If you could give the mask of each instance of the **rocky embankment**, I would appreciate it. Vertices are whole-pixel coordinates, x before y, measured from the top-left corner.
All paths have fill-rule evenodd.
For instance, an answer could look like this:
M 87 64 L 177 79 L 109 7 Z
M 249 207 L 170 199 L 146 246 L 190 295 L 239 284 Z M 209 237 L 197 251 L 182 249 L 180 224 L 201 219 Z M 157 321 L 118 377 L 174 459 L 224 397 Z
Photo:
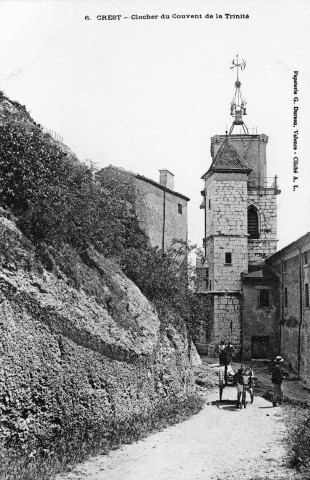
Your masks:
M 135 428 L 135 419 L 142 418 L 146 420 L 174 399 L 181 399 L 193 393 L 195 388 L 191 365 L 191 351 L 185 327 L 180 333 L 170 326 L 163 328 L 154 309 L 138 289 L 113 263 L 91 250 L 81 259 L 72 248 L 65 245 L 58 255 L 46 249 L 44 262 L 38 259 L 34 246 L 22 235 L 9 215 L 2 212 L 0 219 L 0 301 L 1 355 L 0 397 L 1 415 L 0 433 L 2 444 L 6 449 L 22 452 L 29 457 L 55 455 L 57 449 L 65 448 L 76 439 L 86 444 L 95 438 L 111 439 L 117 431 Z M 64 273 L 65 268 L 59 268 L 59 263 L 74 271 L 74 280 Z

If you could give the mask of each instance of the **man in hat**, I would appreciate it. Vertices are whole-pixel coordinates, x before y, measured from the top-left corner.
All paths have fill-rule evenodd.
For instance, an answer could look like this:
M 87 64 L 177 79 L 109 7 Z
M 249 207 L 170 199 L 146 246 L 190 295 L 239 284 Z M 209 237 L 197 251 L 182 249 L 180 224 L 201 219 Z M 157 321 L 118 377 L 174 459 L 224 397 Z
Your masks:
M 281 356 L 277 356 L 274 361 L 274 367 L 272 373 L 273 395 L 273 405 L 275 408 L 278 399 L 280 406 L 282 404 L 283 396 L 283 391 L 282 387 L 283 375 L 282 371 L 281 366 L 284 360 Z

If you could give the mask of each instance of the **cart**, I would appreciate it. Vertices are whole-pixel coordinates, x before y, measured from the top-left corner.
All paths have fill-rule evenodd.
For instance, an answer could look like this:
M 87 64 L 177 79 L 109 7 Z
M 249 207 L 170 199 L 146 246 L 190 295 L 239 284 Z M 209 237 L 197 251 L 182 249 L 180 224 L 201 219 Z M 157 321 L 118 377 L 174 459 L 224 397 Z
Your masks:
M 223 391 L 225 387 L 230 387 L 235 386 L 235 374 L 233 369 L 231 365 L 230 364 L 228 365 L 213 365 L 218 369 L 219 383 L 218 382 L 219 390 L 219 397 L 220 401 L 222 401 L 222 397 Z
M 239 405 L 237 400 L 237 407 L 242 407 L 246 408 L 247 401 L 246 403 L 247 391 L 250 396 L 250 403 L 253 403 L 254 399 L 254 388 L 255 384 L 254 380 L 258 379 L 254 375 L 252 370 L 249 366 L 244 368 L 244 373 L 242 376 L 242 388 L 241 392 L 240 405 Z M 230 363 L 228 366 L 222 365 L 214 365 L 213 367 L 218 368 L 219 384 L 219 397 L 220 403 L 222 400 L 223 391 L 225 387 L 236 387 L 237 386 L 235 377 L 235 373 Z

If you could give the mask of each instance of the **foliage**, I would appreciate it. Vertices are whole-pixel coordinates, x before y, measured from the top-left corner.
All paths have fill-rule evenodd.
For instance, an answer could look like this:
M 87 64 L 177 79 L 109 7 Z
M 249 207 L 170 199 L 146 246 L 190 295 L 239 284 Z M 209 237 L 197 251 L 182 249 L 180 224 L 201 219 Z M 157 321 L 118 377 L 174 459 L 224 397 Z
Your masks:
M 11 235 L 3 235 L 0 242 L 1 250 L 0 260 L 10 269 L 22 267 L 32 270 L 38 256 L 46 269 L 56 272 L 60 269 L 72 281 L 76 288 L 80 288 L 80 281 L 75 271 L 76 265 L 74 251 L 81 261 L 87 261 L 86 253 L 91 245 L 100 253 L 116 260 L 125 272 L 157 308 L 164 328 L 171 321 L 175 326 L 183 328 L 186 323 L 192 336 L 196 335 L 200 324 L 206 320 L 208 313 L 208 305 L 188 288 L 187 258 L 192 248 L 182 241 L 176 241 L 166 253 L 149 245 L 147 237 L 141 230 L 133 209 L 134 199 L 130 186 L 111 181 L 107 184 L 97 177 L 93 166 L 80 163 L 76 158 L 65 153 L 52 139 L 33 124 L 13 122 L 8 118 L 0 127 L 0 194 L 1 206 L 7 211 L 11 211 L 25 237 L 25 250 L 31 251 L 30 260 L 27 264 L 23 249 L 17 247 L 18 229 Z M 126 423 L 106 426 L 98 425 L 98 431 L 89 432 L 90 426 L 81 424 L 78 431 L 68 432 L 68 438 L 55 439 L 55 456 L 51 456 L 47 448 L 39 452 L 6 452 L 0 455 L 0 477 L 5 479 L 14 478 L 28 479 L 45 478 L 68 462 L 79 460 L 96 451 L 105 451 L 122 442 L 128 442 L 140 437 L 152 430 L 183 419 L 197 411 L 202 404 L 195 398 L 181 400 L 177 398 L 168 403 L 166 399 L 161 405 L 152 406 L 151 415 L 129 419 Z M 15 104 L 17 108 L 24 110 L 19 104 Z
M 0 479 L 8 480 L 47 480 L 66 467 L 70 463 L 80 462 L 92 455 L 100 453 L 105 453 L 121 444 L 130 443 L 144 437 L 150 433 L 185 420 L 194 414 L 199 412 L 204 402 L 200 396 L 189 396 L 182 398 L 171 398 L 169 404 L 163 400 L 151 408 L 151 412 L 146 416 L 138 414 L 121 422 L 115 422 L 107 428 L 106 424 L 99 423 L 91 432 L 88 425 L 80 423 L 78 431 L 68 431 L 67 437 L 57 437 L 53 443 L 53 451 L 46 449 L 29 453 L 4 450 L 0 451 Z
M 206 320 L 208 308 L 205 302 L 188 289 L 187 258 L 193 248 L 177 239 L 165 253 L 149 245 L 147 237 L 141 230 L 133 209 L 134 201 L 134 193 L 130 185 L 111 179 L 107 182 L 99 175 L 95 175 L 95 168 L 90 164 L 86 165 L 66 153 L 36 126 L 27 124 L 16 123 L 8 119 L 0 128 L 1 141 L 0 150 L 0 197 L 3 206 L 11 209 L 18 219 L 18 224 L 22 231 L 34 242 L 46 268 L 53 268 L 53 262 L 50 251 L 61 260 L 61 267 L 70 276 L 74 276 L 74 272 L 63 255 L 56 254 L 63 250 L 63 245 L 68 244 L 77 249 L 81 254 L 92 244 L 98 252 L 111 256 L 119 262 L 124 271 L 139 287 L 149 300 L 155 303 L 163 320 L 173 311 L 175 323 L 182 323 L 181 317 L 188 325 L 194 338 L 201 322 Z
M 132 248 L 127 250 L 121 259 L 121 265 L 125 274 L 138 286 L 147 298 L 155 304 L 164 327 L 168 321 L 176 327 L 184 322 L 187 324 L 191 337 L 195 340 L 201 328 L 201 324 L 206 324 L 209 317 L 210 308 L 209 301 L 205 296 L 199 296 L 194 292 L 188 288 L 188 278 L 191 274 L 188 268 L 188 256 L 195 247 L 189 245 L 185 242 L 176 238 L 165 254 L 157 248 L 148 247 L 143 249 L 136 249 Z
M 307 475 L 306 478 L 309 478 L 310 472 L 310 419 L 309 404 L 307 407 L 301 406 L 290 406 L 288 413 L 288 423 L 289 431 L 287 439 L 289 457 L 291 466 L 302 472 L 300 473 Z
M 86 248 L 91 242 L 98 251 L 107 255 L 116 255 L 130 243 L 134 245 L 139 241 L 146 243 L 146 239 L 142 233 L 127 201 L 120 196 L 117 185 L 103 186 L 94 177 L 94 168 L 81 163 L 66 154 L 53 142 L 49 141 L 40 129 L 28 127 L 8 121 L 0 129 L 1 138 L 0 153 L 0 193 L 2 205 L 9 207 L 19 219 L 19 225 L 23 232 L 38 243 L 43 242 L 56 245 L 67 243 L 81 249 Z

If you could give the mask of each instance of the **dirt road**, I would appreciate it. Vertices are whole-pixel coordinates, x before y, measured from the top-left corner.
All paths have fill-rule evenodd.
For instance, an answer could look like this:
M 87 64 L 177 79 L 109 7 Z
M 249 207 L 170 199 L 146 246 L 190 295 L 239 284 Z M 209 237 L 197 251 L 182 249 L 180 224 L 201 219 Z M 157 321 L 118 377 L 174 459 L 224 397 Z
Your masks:
M 90 460 L 75 467 L 72 472 L 56 476 L 56 480 L 208 480 L 298 479 L 293 472 L 284 465 L 285 453 L 283 438 L 285 431 L 282 408 L 278 407 L 273 408 L 269 402 L 260 397 L 256 397 L 252 405 L 248 404 L 246 409 L 238 410 L 230 400 L 234 400 L 236 393 L 234 388 L 225 388 L 223 396 L 225 402 L 219 404 L 217 390 L 207 396 L 207 403 L 201 412 L 184 422 L 151 435 L 147 438 L 113 451 L 106 455 L 94 457 Z

